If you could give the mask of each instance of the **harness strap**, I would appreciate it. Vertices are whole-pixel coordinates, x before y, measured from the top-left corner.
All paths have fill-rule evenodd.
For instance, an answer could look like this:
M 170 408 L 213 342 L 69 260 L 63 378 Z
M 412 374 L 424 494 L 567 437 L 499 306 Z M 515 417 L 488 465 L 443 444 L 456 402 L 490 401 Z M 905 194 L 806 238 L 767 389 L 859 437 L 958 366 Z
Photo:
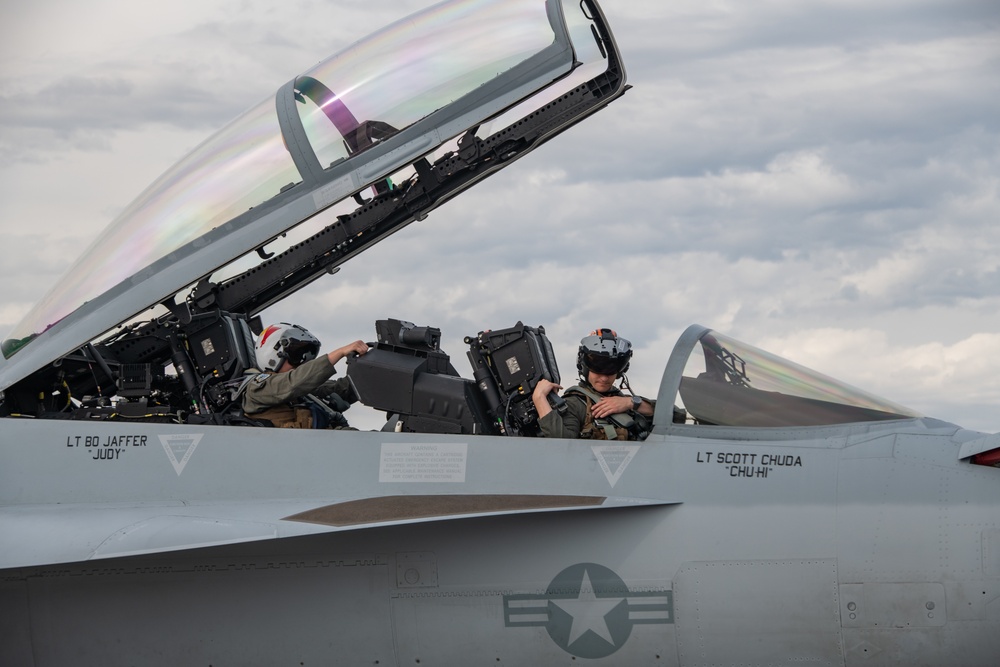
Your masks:
M 245 376 L 241 381 L 233 396 L 234 401 L 242 399 L 242 397 L 245 392 L 247 387 L 252 379 L 261 373 L 255 369 L 245 372 Z
M 612 440 L 619 439 L 619 432 L 610 422 L 604 419 L 594 418 L 588 407 L 587 418 L 591 420 L 595 426 L 603 430 L 606 440 Z M 571 393 L 576 393 L 584 396 L 594 403 L 599 402 L 604 396 L 588 388 L 576 385 L 566 389 L 563 393 L 564 397 Z
M 604 396 L 588 388 L 577 385 L 574 385 L 563 392 L 564 396 L 571 393 L 576 393 L 581 394 L 589 398 L 594 402 L 600 401 Z

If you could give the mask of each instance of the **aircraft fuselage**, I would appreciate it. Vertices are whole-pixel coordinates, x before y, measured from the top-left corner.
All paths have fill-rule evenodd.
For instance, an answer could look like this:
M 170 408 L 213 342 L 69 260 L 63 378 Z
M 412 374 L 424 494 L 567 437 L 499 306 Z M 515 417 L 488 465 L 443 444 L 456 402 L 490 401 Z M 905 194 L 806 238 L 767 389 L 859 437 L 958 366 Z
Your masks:
M 37 544 L 6 545 L 26 558 L 55 542 L 79 549 L 53 564 L 14 566 L 2 571 L 4 664 L 317 664 L 551 664 L 583 658 L 602 664 L 773 664 L 795 660 L 820 664 L 988 664 L 1000 651 L 1000 490 L 997 470 L 958 459 L 959 448 L 972 434 L 934 420 L 772 430 L 767 436 L 718 428 L 627 443 L 385 433 L 297 432 L 209 427 L 64 423 L 44 442 L 36 441 L 38 424 L 16 420 L 3 444 L 5 462 L 26 446 L 43 455 L 40 473 L 63 489 L 64 504 L 41 504 L 15 468 L 4 471 L 4 500 L 19 511 L 5 515 L 3 532 Z M 281 536 L 260 514 L 269 512 L 284 523 L 323 533 Z M 358 517 L 354 526 L 336 517 L 348 501 Z M 476 512 L 466 517 L 447 499 L 464 498 Z M 231 545 L 195 546 L 224 536 Z

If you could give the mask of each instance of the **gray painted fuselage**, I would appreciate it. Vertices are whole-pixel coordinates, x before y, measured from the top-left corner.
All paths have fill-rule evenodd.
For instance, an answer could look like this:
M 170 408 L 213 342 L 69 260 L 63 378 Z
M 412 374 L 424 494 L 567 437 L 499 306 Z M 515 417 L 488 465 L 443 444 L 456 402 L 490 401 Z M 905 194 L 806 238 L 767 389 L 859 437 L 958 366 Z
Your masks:
M 295 432 L 248 428 L 135 424 L 46 423 L 42 442 L 38 422 L 5 423 L 2 481 L 5 567 L 2 580 L 3 664 L 417 664 L 569 664 L 576 656 L 603 664 L 861 664 L 987 665 L 1000 653 L 1000 471 L 960 459 L 962 444 L 983 436 L 928 419 L 801 429 L 674 428 L 641 444 L 394 433 Z M 448 516 L 412 516 L 421 501 L 443 497 L 488 498 L 469 515 L 452 507 Z M 356 525 L 329 526 L 322 513 L 349 501 L 366 503 Z M 523 506 L 489 502 L 504 497 L 528 499 Z M 556 497 L 555 506 L 539 508 L 538 496 Z M 596 498 L 591 504 L 558 498 Z

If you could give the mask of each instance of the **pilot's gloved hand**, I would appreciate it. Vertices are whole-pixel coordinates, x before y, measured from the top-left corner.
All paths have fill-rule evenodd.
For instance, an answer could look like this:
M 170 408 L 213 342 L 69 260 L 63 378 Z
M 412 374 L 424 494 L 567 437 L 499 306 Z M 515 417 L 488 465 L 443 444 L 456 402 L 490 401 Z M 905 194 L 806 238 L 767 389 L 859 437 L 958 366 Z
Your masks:
M 562 389 L 561 386 L 541 377 L 536 385 L 532 393 L 532 400 L 539 418 L 544 417 L 552 411 L 553 407 L 549 399 L 550 394 L 557 395 L 552 393 Z
M 350 354 L 354 353 L 360 356 L 366 354 L 369 348 L 367 344 L 360 340 L 358 340 L 330 352 L 327 355 L 331 364 L 335 364 Z
M 532 396 L 533 400 L 536 399 L 544 400 L 552 391 L 562 391 L 562 386 L 545 379 L 540 378 L 533 391 Z
M 610 415 L 622 413 L 632 410 L 633 404 L 631 397 L 623 396 L 606 396 L 592 406 L 592 413 L 595 418 L 604 418 Z

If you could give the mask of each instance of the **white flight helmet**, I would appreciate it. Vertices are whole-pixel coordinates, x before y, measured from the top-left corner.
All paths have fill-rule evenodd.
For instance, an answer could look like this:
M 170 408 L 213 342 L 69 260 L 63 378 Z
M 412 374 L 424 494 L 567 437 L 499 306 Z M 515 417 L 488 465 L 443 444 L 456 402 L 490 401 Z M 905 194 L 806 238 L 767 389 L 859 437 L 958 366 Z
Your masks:
M 308 360 L 316 358 L 320 349 L 320 341 L 304 328 L 296 325 L 285 323 L 278 323 L 266 327 L 261 333 L 255 345 L 255 356 L 260 369 L 267 371 L 276 371 L 280 369 L 284 360 L 288 360 L 294 368 Z

